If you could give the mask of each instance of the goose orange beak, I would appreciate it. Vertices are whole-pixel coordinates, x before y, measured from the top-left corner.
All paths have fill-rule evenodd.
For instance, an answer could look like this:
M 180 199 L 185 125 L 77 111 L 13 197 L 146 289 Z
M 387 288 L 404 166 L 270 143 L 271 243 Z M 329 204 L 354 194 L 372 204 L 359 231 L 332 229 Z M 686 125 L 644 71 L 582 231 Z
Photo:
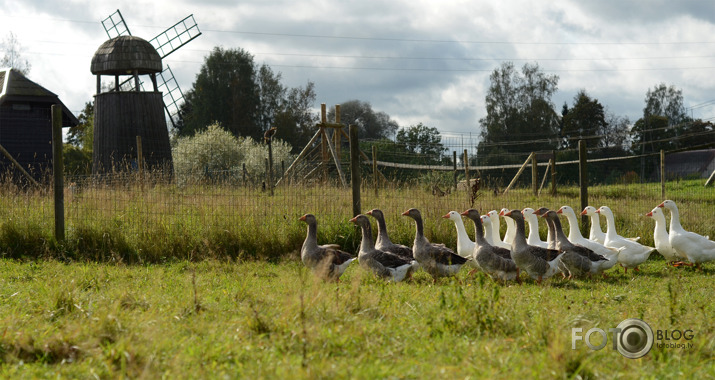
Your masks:
M 409 210 L 408 210 L 404 212 L 400 215 L 407 216 L 409 215 Z
M 371 210 L 366 213 L 368 215 L 372 215 L 373 210 Z
M 653 215 L 652 211 L 650 212 L 649 212 L 646 214 L 644 215 L 648 217 L 652 217 Z
M 581 213 L 580 215 L 587 215 L 587 212 L 585 208 Z
M 298 219 L 301 221 L 305 221 L 306 219 L 306 215 L 308 214 L 302 216 Z
M 357 221 L 357 216 L 352 218 L 349 220 L 349 221 L 353 223 L 356 223 Z
M 664 208 L 664 202 L 663 202 L 657 207 Z
M 446 214 L 441 217 L 444 218 L 449 219 L 450 217 L 449 213 Z
M 558 214 L 562 214 L 563 212 L 561 207 L 556 213 Z
M 466 210 L 461 213 L 460 214 L 460 215 L 467 216 L 467 215 L 469 211 L 470 210 Z

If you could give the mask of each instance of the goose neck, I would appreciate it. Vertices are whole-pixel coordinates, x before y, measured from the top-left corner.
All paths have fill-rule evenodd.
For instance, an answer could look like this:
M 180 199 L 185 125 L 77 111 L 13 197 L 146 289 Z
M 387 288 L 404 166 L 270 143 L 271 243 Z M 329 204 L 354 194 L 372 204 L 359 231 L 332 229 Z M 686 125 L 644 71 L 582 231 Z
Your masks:
M 481 219 L 482 218 L 477 217 L 476 219 L 473 219 L 475 228 L 475 243 L 478 245 L 484 245 L 485 241 L 484 231 L 483 226 Z
M 391 242 L 387 233 L 385 218 L 382 216 L 378 218 L 376 218 L 377 222 L 378 230 L 378 240 L 382 242 L 384 244 L 390 244 Z
M 673 230 L 678 231 L 682 229 L 682 227 L 679 218 L 679 212 L 676 206 L 674 206 L 670 209 L 671 215 L 670 224 L 671 234 Z
M 580 238 L 582 238 L 582 236 L 578 227 L 578 222 L 576 216 L 576 215 L 571 212 L 566 212 L 563 214 L 565 214 L 569 223 L 569 236 L 572 240 Z
M 304 248 L 313 248 L 317 247 L 317 223 L 313 222 L 314 223 L 308 223 L 307 231 L 307 235 L 303 245 Z
M 361 224 L 362 235 L 361 246 L 360 251 L 369 251 L 374 249 L 374 243 L 372 239 L 372 234 L 371 227 L 369 223 Z

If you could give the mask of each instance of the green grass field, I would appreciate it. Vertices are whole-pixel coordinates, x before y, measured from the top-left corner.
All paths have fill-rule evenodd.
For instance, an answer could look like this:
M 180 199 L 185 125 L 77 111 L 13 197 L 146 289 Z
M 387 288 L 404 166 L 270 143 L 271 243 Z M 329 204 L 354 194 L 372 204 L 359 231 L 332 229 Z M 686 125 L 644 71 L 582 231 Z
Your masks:
M 347 221 L 352 211 L 349 191 L 331 188 L 278 189 L 274 198 L 258 191 L 204 187 L 178 190 L 167 186 L 154 186 L 143 191 L 131 186 L 88 188 L 69 195 L 66 204 L 67 239 L 60 243 L 53 238 L 51 195 L 42 192 L 4 191 L 0 201 L 0 378 L 64 377 L 69 378 L 176 378 L 480 378 L 715 378 L 715 307 L 712 298 L 713 263 L 703 264 L 703 270 L 669 268 L 656 253 L 635 273 L 612 269 L 605 278 L 564 281 L 554 277 L 540 286 L 529 280 L 522 285 L 499 285 L 481 275 L 469 278 L 465 267 L 456 279 L 445 279 L 435 284 L 421 271 L 409 283 L 391 284 L 376 279 L 353 263 L 339 284 L 319 282 L 297 259 L 306 228 L 296 218 L 309 211 L 319 216 L 319 243 L 336 242 L 353 251 L 360 241 L 354 226 Z M 410 207 L 422 208 L 429 239 L 455 247 L 454 224 L 439 217 L 450 210 L 463 210 L 469 206 L 463 193 L 437 198 L 420 188 L 382 190 L 378 198 L 364 188 L 361 209 L 383 208 L 393 240 L 409 244 L 414 237 L 414 225 L 399 213 Z M 627 359 L 611 349 L 612 337 L 604 349 L 592 352 L 582 341 L 572 350 L 572 327 L 610 329 L 628 318 L 641 318 L 657 331 L 692 330 L 692 339 L 655 342 L 687 344 L 685 349 L 656 346 L 642 359 Z M 589 188 L 592 205 L 609 205 L 616 213 L 619 232 L 652 245 L 653 221 L 642 216 L 661 201 L 659 187 L 627 185 Z M 714 192 L 695 182 L 668 183 L 667 196 L 678 202 L 684 227 L 706 235 L 715 236 Z M 543 206 L 555 208 L 567 203 L 578 210 L 577 191 L 563 187 L 558 197 L 535 197 L 526 190 L 516 190 L 505 196 L 480 195 L 475 206 L 481 210 Z M 591 343 L 600 343 L 596 333 Z
M 199 263 L 184 262 L 156 265 L 118 265 L 93 263 L 23 262 L 4 260 L 0 264 L 0 377 L 133 378 L 349 378 L 712 378 L 715 374 L 715 330 L 713 326 L 712 265 L 701 271 L 667 268 L 663 261 L 651 260 L 635 275 L 612 270 L 608 279 L 562 281 L 554 278 L 541 287 L 530 281 L 522 285 L 500 286 L 480 275 L 467 279 L 465 268 L 456 279 L 443 280 L 436 285 L 421 271 L 409 283 L 389 284 L 376 279 L 353 264 L 339 284 L 319 282 L 294 259 L 278 263 L 205 260 Z M 626 318 L 642 318 L 655 330 L 692 330 L 692 339 L 674 341 L 693 344 L 689 349 L 654 348 L 641 359 L 626 359 L 608 345 L 602 350 L 592 351 L 581 342 L 571 350 L 571 328 L 613 328 Z M 598 344 L 597 334 L 591 343 Z

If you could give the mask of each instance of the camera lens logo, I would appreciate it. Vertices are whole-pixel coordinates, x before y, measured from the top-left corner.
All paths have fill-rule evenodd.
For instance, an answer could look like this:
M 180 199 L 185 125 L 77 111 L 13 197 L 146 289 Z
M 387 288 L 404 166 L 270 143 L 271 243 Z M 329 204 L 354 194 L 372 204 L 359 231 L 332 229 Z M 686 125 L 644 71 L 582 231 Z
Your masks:
M 621 332 L 613 337 L 616 339 L 616 345 L 618 352 L 627 358 L 634 359 L 645 356 L 652 348 L 654 341 L 654 336 L 651 327 L 645 322 L 639 319 L 631 318 L 621 322 L 617 327 Z

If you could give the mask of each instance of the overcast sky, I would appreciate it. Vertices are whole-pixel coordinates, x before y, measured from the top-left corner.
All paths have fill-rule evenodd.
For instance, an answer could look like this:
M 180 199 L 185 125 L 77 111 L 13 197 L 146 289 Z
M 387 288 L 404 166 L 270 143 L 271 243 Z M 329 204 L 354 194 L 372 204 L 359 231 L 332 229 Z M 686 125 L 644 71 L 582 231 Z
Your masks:
M 552 99 L 558 112 L 565 101 L 571 106 L 574 95 L 582 88 L 611 112 L 635 121 L 642 115 L 646 91 L 661 82 L 682 89 L 686 106 L 695 118 L 715 118 L 715 2 L 695 1 L 516 1 L 388 1 L 366 0 L 345 2 L 261 0 L 143 1 L 118 0 L 111 3 L 96 1 L 0 0 L 0 40 L 13 32 L 25 50 L 21 53 L 32 65 L 29 78 L 55 93 L 77 115 L 95 93 L 95 79 L 90 71 L 91 58 L 98 47 L 108 38 L 100 22 L 119 8 L 132 34 L 148 40 L 191 13 L 204 34 L 164 60 L 172 69 L 183 91 L 189 90 L 206 56 L 213 47 L 242 48 L 254 55 L 257 64 L 265 63 L 283 75 L 283 84 L 291 88 L 314 81 L 317 95 L 316 110 L 321 102 L 330 106 L 353 99 L 370 102 L 374 110 L 386 112 L 403 127 L 421 122 L 437 128 L 446 136 L 456 133 L 479 134 L 478 120 L 486 114 L 484 101 L 491 71 L 510 60 L 519 68 L 526 62 L 537 63 L 547 73 L 559 75 L 558 92 Z

